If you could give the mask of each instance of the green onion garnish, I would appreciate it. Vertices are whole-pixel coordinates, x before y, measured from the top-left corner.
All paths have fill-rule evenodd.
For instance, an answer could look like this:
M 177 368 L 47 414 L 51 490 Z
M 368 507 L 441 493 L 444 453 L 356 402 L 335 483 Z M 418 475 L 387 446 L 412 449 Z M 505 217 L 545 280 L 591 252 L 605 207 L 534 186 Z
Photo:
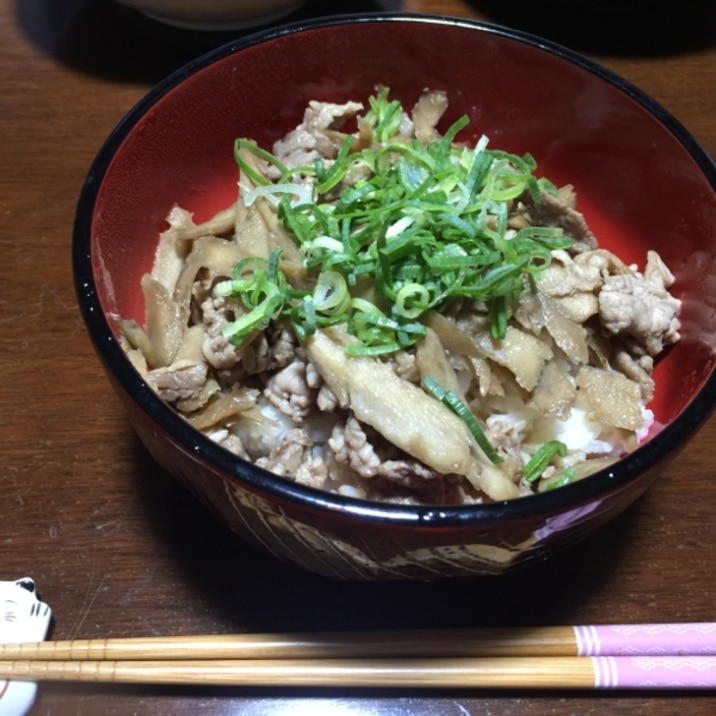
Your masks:
M 488 440 L 479 424 L 472 413 L 459 397 L 454 392 L 444 389 L 432 376 L 425 376 L 422 382 L 424 389 L 430 394 L 445 405 L 464 421 L 479 446 L 493 464 L 498 464 L 504 461 Z
M 571 483 L 574 477 L 575 473 L 575 467 L 569 467 L 562 473 L 558 479 L 548 484 L 546 487 L 547 490 L 551 490 L 565 485 Z
M 542 445 L 525 465 L 523 471 L 523 478 L 530 483 L 540 478 L 550 463 L 554 456 L 564 457 L 567 453 L 567 446 L 560 441 L 552 440 Z
M 299 335 L 310 335 L 317 325 L 345 322 L 364 347 L 350 344 L 351 353 L 380 355 L 411 346 L 425 334 L 415 328 L 426 311 L 443 309 L 455 298 L 482 300 L 489 305 L 492 337 L 504 338 L 508 321 L 530 277 L 535 280 L 549 264 L 552 250 L 568 247 L 572 241 L 558 230 L 532 227 L 510 232 L 507 225 L 511 203 L 526 192 L 538 199 L 541 191 L 555 191 L 550 181 L 534 177 L 535 161 L 530 155 L 520 156 L 488 149 L 485 136 L 472 148 L 454 145 L 455 136 L 469 123 L 467 117 L 460 117 L 441 138 L 425 145 L 396 140 L 404 113 L 400 103 L 389 99 L 386 87 L 369 100 L 370 107 L 363 120 L 369 123 L 380 145 L 352 151 L 353 137 L 347 136 L 330 166 L 319 159 L 309 166 L 289 170 L 281 161 L 249 140 L 240 139 L 235 142 L 235 158 L 243 173 L 256 185 L 250 198 L 260 195 L 275 203 L 281 221 L 297 243 L 315 290 L 293 291 L 281 271 L 254 262 L 251 274 L 244 265 L 232 282 L 221 282 L 219 292 L 240 298 L 249 312 L 227 327 L 227 339 L 238 344 L 255 330 L 275 318 L 288 317 Z M 352 304 L 351 289 L 363 277 L 372 278 L 377 301 L 386 320 L 367 328 Z M 241 156 L 246 149 L 273 166 L 281 175 L 273 185 Z

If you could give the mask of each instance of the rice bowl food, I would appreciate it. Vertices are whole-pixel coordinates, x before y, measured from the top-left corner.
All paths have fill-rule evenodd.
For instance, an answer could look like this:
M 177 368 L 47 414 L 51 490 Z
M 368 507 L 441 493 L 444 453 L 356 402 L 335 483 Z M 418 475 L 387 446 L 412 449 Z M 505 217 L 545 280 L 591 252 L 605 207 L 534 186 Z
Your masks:
M 517 31 L 462 20 L 381 13 L 314 20 L 247 36 L 199 58 L 161 82 L 120 122 L 98 153 L 79 197 L 72 257 L 79 304 L 91 339 L 135 431 L 150 454 L 240 536 L 278 558 L 321 574 L 344 579 L 416 579 L 501 573 L 538 561 L 584 538 L 625 510 L 664 472 L 678 480 L 675 458 L 716 405 L 716 261 L 716 169 L 710 157 L 669 113 L 629 83 L 577 54 Z
M 437 128 L 450 100 L 443 91 L 425 91 L 409 113 L 384 87 L 364 102 L 310 102 L 299 125 L 274 143 L 271 153 L 244 137 L 235 142 L 239 191 L 235 202 L 200 226 L 188 211 L 174 206 L 161 237 L 152 272 L 141 279 L 147 308 L 145 325 L 120 319 L 127 353 L 152 387 L 198 429 L 239 456 L 296 482 L 353 497 L 414 504 L 464 504 L 511 499 L 560 486 L 602 469 L 636 448 L 652 427 L 653 363 L 679 336 L 679 300 L 668 292 L 675 279 L 656 251 L 648 251 L 643 272 L 601 247 L 580 213 L 573 186 L 556 187 L 544 177 L 537 178 L 534 159 L 491 148 L 485 135 L 471 148 L 457 141 L 464 117 L 442 133 Z M 352 119 L 354 131 L 341 129 Z

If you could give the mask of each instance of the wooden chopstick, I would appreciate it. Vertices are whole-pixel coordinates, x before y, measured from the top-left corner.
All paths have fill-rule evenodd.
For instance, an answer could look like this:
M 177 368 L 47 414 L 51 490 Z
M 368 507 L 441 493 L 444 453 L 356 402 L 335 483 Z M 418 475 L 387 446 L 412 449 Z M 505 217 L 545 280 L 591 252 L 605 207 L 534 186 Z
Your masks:
M 272 687 L 408 688 L 503 689 L 716 689 L 716 657 L 526 657 L 415 659 L 344 659 L 159 661 L 0 661 L 0 678 L 36 681 L 46 680 L 114 683 Z
M 716 655 L 716 623 L 695 623 L 449 629 L 320 632 L 314 633 L 276 633 L 89 639 L 0 644 L 0 660 L 138 660 L 273 659 L 402 658 L 607 656 L 668 655 L 677 656 Z
M 0 644 L 0 679 L 241 686 L 289 686 L 338 687 L 595 689 L 600 688 L 716 689 L 716 623 L 701 623 L 418 630 L 281 634 L 277 633 L 95 639 Z

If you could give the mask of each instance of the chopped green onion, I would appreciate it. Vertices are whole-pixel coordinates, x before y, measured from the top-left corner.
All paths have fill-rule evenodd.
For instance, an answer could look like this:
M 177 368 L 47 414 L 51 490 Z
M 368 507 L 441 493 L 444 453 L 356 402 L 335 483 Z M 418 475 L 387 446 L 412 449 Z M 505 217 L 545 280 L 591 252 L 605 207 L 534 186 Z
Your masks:
M 549 483 L 546 487 L 547 490 L 551 490 L 565 485 L 571 483 L 574 477 L 575 473 L 575 467 L 569 467 L 562 473 L 558 479 Z
M 493 301 L 490 312 L 491 326 L 491 331 L 492 335 L 499 339 L 505 339 L 507 327 L 507 315 L 505 297 L 503 296 L 497 296 Z
M 493 464 L 500 464 L 504 460 L 489 442 L 473 414 L 454 392 L 442 388 L 436 380 L 430 376 L 425 376 L 422 383 L 426 391 L 449 408 L 464 421 L 479 446 Z
M 278 184 L 260 185 L 243 195 L 243 200 L 246 206 L 251 206 L 258 197 L 265 197 L 275 205 L 278 205 L 283 197 L 293 197 L 293 205 L 302 205 L 310 203 L 312 199 L 312 193 L 310 187 L 303 186 L 295 183 L 280 183 Z
M 540 478 L 555 456 L 564 457 L 567 453 L 567 447 L 562 441 L 552 440 L 542 445 L 525 465 L 523 471 L 524 480 L 530 483 Z
M 370 109 L 365 118 L 374 126 L 379 141 L 384 142 L 393 136 L 398 132 L 402 119 L 402 108 L 399 102 L 395 100 L 391 101 L 388 98 L 389 92 L 389 88 L 383 87 L 377 95 L 369 98 Z
M 345 139 L 340 149 L 337 157 L 316 188 L 318 194 L 325 194 L 334 188 L 344 177 L 349 167 L 347 158 L 353 139 L 349 134 Z
M 329 315 L 333 315 L 345 313 L 349 306 L 350 302 L 350 295 L 348 291 L 345 279 L 339 272 L 330 269 L 320 273 L 313 295 L 313 303 L 317 312 Z
M 260 173 L 255 171 L 241 156 L 241 149 L 246 149 L 277 167 L 283 173 L 287 173 L 286 167 L 273 155 L 269 152 L 260 148 L 254 143 L 245 139 L 236 139 L 234 146 L 234 157 L 241 170 L 257 185 L 266 185 L 270 184 L 270 180 Z
M 367 357 L 392 354 L 401 349 L 401 345 L 397 342 L 385 342 L 372 345 L 350 343 L 345 348 L 346 354 L 352 356 L 356 357 L 360 356 Z
M 288 317 L 299 334 L 310 335 L 316 326 L 346 321 L 350 332 L 358 337 L 374 356 L 405 348 L 419 341 L 424 333 L 413 328 L 427 311 L 445 309 L 454 299 L 465 298 L 488 303 L 492 336 L 503 339 L 510 316 L 529 280 L 536 280 L 550 262 L 552 250 L 569 247 L 571 240 L 558 229 L 532 226 L 508 232 L 508 218 L 512 202 L 528 191 L 536 200 L 542 191 L 556 191 L 549 180 L 535 177 L 536 163 L 531 155 L 520 156 L 488 148 L 488 139 L 482 136 L 473 148 L 455 144 L 456 135 L 469 124 L 466 116 L 460 117 L 438 139 L 424 145 L 398 136 L 405 116 L 401 103 L 391 99 L 385 86 L 369 99 L 369 109 L 362 119 L 371 126 L 378 145 L 354 150 L 354 137 L 346 134 L 332 163 L 317 159 L 309 166 L 288 169 L 278 158 L 245 138 L 235 141 L 234 154 L 241 171 L 254 185 L 243 194 L 247 204 L 263 196 L 277 207 L 278 217 L 297 244 L 314 290 L 293 291 L 279 268 L 270 272 L 260 261 L 239 262 L 232 279 L 216 285 L 217 295 L 240 297 L 253 319 L 241 316 L 229 331 L 232 342 L 247 334 L 246 325 L 261 325 L 272 317 Z M 376 300 L 386 313 L 357 308 L 351 290 L 365 278 L 372 279 Z M 249 162 L 248 151 L 277 170 L 280 179 L 273 184 Z M 387 320 L 371 324 L 364 316 L 381 314 Z
M 224 327 L 224 334 L 229 341 L 234 344 L 239 344 L 256 330 L 264 330 L 272 320 L 277 317 L 283 305 L 283 300 L 278 292 L 269 292 L 257 305 L 248 312 Z
M 425 286 L 413 282 L 405 285 L 399 290 L 396 296 L 396 308 L 398 313 L 405 318 L 412 319 L 416 318 L 423 314 L 429 304 L 430 295 Z

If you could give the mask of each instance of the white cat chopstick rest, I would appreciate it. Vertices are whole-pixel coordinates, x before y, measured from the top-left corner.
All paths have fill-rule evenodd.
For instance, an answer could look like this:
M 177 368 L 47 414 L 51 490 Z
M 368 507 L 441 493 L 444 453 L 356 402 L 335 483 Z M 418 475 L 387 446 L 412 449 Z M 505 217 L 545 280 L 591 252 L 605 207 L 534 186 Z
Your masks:
M 15 581 L 0 581 L 0 643 L 14 643 L 40 641 L 45 639 L 51 619 L 51 608 L 37 598 L 35 582 L 29 576 Z M 37 685 L 32 682 L 0 680 L 0 716 L 23 716 L 31 707 L 34 701 Z

